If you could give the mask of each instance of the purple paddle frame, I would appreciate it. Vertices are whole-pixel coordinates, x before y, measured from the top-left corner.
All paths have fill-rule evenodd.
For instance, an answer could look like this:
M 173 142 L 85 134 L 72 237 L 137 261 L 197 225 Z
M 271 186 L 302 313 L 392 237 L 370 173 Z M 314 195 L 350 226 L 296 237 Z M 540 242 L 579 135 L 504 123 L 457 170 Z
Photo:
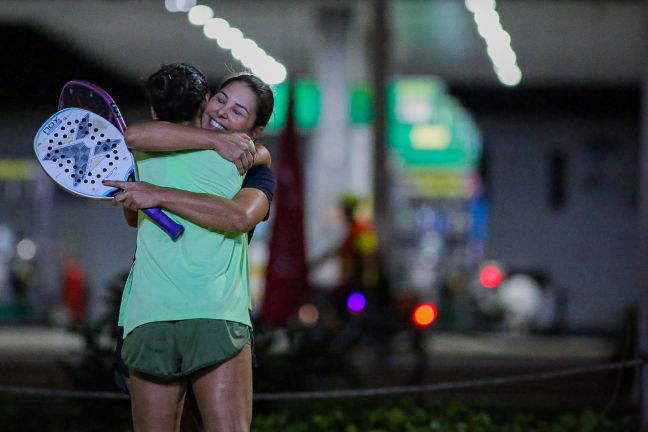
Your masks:
M 110 121 L 115 126 L 124 134 L 126 125 L 117 105 L 110 95 L 100 87 L 88 81 L 74 80 L 66 83 L 61 92 L 59 99 L 59 109 L 66 108 L 82 108 L 95 113 Z M 159 208 L 155 207 L 141 210 L 150 218 L 175 241 L 184 231 L 184 227 L 174 221 Z M 65 93 L 74 88 L 82 89 L 88 92 L 93 92 L 100 98 L 95 100 L 85 99 L 83 94 L 76 94 L 74 98 L 70 97 Z

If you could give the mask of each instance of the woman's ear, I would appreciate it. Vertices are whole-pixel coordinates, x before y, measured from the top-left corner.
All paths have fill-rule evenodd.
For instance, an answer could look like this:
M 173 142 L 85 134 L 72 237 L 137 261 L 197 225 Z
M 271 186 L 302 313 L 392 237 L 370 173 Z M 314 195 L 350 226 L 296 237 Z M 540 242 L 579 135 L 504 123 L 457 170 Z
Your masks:
M 205 111 L 206 107 L 209 102 L 210 98 L 211 97 L 209 91 L 205 96 L 203 101 L 200 106 L 199 111 L 199 115 L 198 117 L 202 116 L 202 115 Z
M 150 110 L 151 118 L 154 120 L 158 120 L 157 114 L 152 106 L 150 106 Z
M 263 126 L 259 126 L 257 127 L 252 129 L 251 133 L 250 135 L 253 140 L 259 138 L 263 133 L 265 129 L 265 127 Z

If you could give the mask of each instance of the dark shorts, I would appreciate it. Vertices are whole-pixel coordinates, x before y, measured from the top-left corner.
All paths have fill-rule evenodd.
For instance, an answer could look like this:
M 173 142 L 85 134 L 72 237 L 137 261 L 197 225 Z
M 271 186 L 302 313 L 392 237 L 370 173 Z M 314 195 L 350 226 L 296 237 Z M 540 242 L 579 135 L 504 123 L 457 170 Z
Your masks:
M 139 326 L 126 336 L 121 347 L 121 354 L 127 373 L 128 369 L 166 379 L 175 379 L 186 376 L 203 368 L 222 363 L 236 356 L 245 346 L 252 343 L 252 328 L 238 322 L 210 319 L 191 319 L 168 322 L 153 322 Z

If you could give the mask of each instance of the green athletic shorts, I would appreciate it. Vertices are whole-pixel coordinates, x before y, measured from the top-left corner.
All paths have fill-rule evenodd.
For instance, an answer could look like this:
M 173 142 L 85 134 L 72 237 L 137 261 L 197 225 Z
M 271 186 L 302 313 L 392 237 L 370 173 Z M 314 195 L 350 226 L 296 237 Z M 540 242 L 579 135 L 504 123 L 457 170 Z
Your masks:
M 124 340 L 122 351 L 123 360 L 129 369 L 162 378 L 173 379 L 188 375 L 202 368 L 222 363 L 234 357 L 248 344 L 252 343 L 251 328 L 241 323 L 214 319 L 191 319 L 189 320 L 155 322 L 144 324 L 135 328 Z

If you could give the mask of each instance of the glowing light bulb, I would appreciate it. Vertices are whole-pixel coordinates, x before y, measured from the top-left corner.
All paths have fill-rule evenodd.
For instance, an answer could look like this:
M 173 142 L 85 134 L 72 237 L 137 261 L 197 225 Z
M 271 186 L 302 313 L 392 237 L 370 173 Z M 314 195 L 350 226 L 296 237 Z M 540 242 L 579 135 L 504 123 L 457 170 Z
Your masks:
M 211 18 L 204 24 L 203 28 L 203 32 L 205 36 L 211 39 L 218 39 L 222 37 L 226 34 L 230 27 L 228 22 L 221 18 Z
M 347 300 L 347 307 L 350 312 L 354 314 L 358 314 L 362 312 L 366 305 L 366 300 L 365 296 L 361 293 L 356 292 L 350 295 Z
M 299 320 L 305 325 L 313 325 L 317 322 L 319 317 L 319 313 L 318 308 L 311 304 L 304 304 L 299 308 L 298 313 Z
M 426 303 L 418 306 L 414 311 L 412 315 L 412 319 L 415 324 L 420 327 L 425 327 L 431 325 L 436 319 L 438 315 L 438 310 L 436 306 L 432 303 Z
M 214 13 L 212 9 L 208 6 L 204 5 L 196 5 L 190 9 L 188 15 L 188 19 L 190 23 L 197 26 L 201 26 L 205 24 L 213 17 Z
M 256 55 L 258 46 L 254 41 L 250 39 L 245 38 L 237 41 L 231 49 L 232 56 L 243 63 L 245 63 L 250 59 Z
M 517 65 L 513 65 L 503 70 L 497 70 L 497 74 L 500 81 L 504 84 L 511 87 L 516 85 L 520 83 L 522 78 L 522 73 Z
M 504 277 L 503 271 L 496 265 L 492 264 L 483 267 L 479 275 L 480 283 L 486 288 L 492 289 L 498 287 L 501 283 Z
M 180 10 L 176 0 L 165 0 L 165 7 L 167 10 L 168 11 L 173 13 L 181 11 Z
M 191 10 L 196 4 L 196 0 L 176 0 L 176 6 L 178 10 L 178 11 L 187 12 Z
M 500 20 L 500 16 L 496 10 L 496 4 L 495 0 L 465 0 L 465 6 L 473 15 L 473 19 L 477 26 L 477 30 L 480 36 L 486 41 L 487 51 L 495 70 L 498 78 L 504 85 L 510 86 L 514 86 L 520 83 L 522 78 L 522 72 L 516 63 L 517 59 L 515 52 L 511 49 L 511 38 L 508 32 L 505 31 Z
M 229 29 L 225 30 L 221 36 L 216 40 L 219 46 L 224 49 L 230 49 L 238 44 L 244 37 L 241 31 L 234 27 L 230 27 Z

